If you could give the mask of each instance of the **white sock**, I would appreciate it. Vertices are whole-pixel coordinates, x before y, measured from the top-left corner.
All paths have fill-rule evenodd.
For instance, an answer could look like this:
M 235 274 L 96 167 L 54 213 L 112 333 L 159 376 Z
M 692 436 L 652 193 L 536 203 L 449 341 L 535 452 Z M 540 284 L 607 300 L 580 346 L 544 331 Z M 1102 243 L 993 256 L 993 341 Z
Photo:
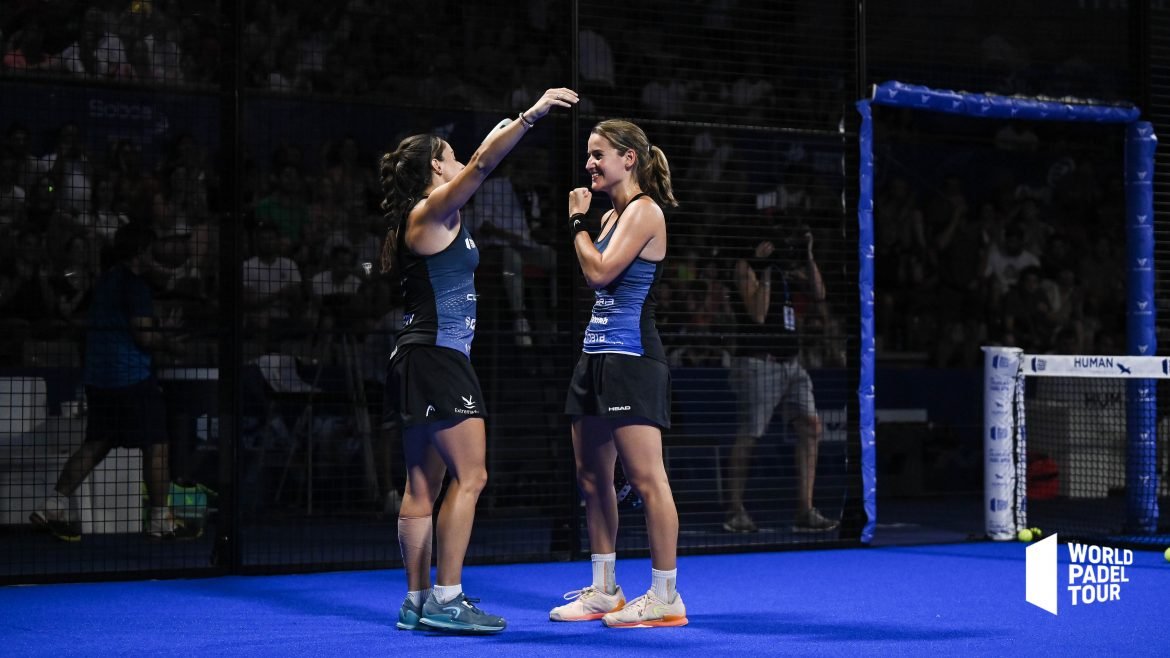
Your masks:
M 613 595 L 617 590 L 615 573 L 616 569 L 616 553 L 611 553 L 607 554 L 591 554 L 592 566 L 592 573 L 593 577 L 592 586 L 597 589 L 608 595 Z
M 452 586 L 435 585 L 433 588 L 434 595 L 437 601 L 441 604 L 447 603 L 455 599 L 463 591 L 461 584 L 451 585 Z
M 432 590 L 429 588 L 424 590 L 414 591 L 407 591 L 407 598 L 414 606 L 421 606 L 429 596 Z
M 663 602 L 670 603 L 674 601 L 676 594 L 676 590 L 677 568 L 666 571 L 662 571 L 652 568 L 652 592 Z

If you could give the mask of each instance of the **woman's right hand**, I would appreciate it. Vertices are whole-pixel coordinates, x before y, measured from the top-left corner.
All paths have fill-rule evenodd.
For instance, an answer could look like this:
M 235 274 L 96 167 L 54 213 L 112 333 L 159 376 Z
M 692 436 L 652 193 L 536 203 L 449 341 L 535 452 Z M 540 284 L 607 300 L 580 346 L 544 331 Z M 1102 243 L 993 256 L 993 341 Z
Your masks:
M 570 191 L 569 196 L 569 213 L 570 217 L 579 214 L 584 214 L 588 212 L 591 204 L 591 191 L 585 187 L 581 187 Z
M 569 107 L 578 102 L 579 98 L 576 92 L 567 88 L 548 89 L 541 98 L 531 107 L 523 113 L 526 120 L 530 122 L 534 122 L 548 114 L 554 106 Z

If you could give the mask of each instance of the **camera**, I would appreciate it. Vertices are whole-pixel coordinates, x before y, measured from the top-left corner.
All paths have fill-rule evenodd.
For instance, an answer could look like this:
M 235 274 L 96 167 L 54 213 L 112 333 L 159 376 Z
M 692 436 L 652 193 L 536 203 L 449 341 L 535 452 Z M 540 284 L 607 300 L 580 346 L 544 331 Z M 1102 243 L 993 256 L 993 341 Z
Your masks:
M 808 235 L 812 230 L 806 225 L 802 224 L 795 227 L 781 231 L 773 241 L 774 249 L 772 257 L 781 267 L 791 268 L 801 263 L 807 259 L 808 247 Z

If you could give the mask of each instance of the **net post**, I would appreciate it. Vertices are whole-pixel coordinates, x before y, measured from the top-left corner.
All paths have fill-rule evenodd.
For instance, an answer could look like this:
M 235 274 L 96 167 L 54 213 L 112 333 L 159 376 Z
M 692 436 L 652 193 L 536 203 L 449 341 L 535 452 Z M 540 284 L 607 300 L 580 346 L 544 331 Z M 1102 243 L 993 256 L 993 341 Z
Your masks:
M 869 101 L 862 100 L 855 104 L 861 118 L 859 133 L 859 159 L 858 237 L 860 322 L 860 360 L 858 393 L 863 503 L 867 518 L 860 539 L 866 545 L 872 541 L 876 527 L 877 516 L 876 487 L 876 454 L 875 376 L 876 366 L 874 302 L 874 263 L 873 186 L 872 115 Z
M 1135 121 L 1127 126 L 1125 145 L 1126 220 L 1127 226 L 1127 350 L 1130 355 L 1151 356 L 1156 353 L 1155 312 L 1153 202 L 1153 168 L 1157 139 L 1151 123 L 1144 121 Z M 1126 531 L 1153 534 L 1158 526 L 1157 420 L 1156 389 L 1153 380 L 1133 380 L 1126 383 L 1127 444 L 1126 449 Z
M 1026 467 L 1026 442 L 1016 418 L 1017 397 L 1022 391 L 1020 376 L 1023 351 L 1015 347 L 984 346 L 984 434 L 984 500 L 985 528 L 988 538 L 999 541 L 1015 540 L 1018 529 L 1026 525 L 1026 482 L 1020 472 Z

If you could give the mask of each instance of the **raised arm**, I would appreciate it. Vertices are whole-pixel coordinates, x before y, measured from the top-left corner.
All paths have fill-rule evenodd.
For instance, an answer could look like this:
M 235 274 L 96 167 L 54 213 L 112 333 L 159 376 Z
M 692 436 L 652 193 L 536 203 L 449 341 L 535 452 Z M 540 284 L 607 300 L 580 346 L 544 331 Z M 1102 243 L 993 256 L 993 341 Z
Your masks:
M 745 305 L 747 314 L 756 324 L 762 324 L 767 316 L 770 307 L 773 266 L 770 260 L 759 275 L 746 259 L 741 258 L 736 261 L 735 272 L 737 290 Z M 769 240 L 758 244 L 754 252 L 756 260 L 768 259 L 774 251 L 774 245 Z
M 518 115 L 517 119 L 492 131 L 469 159 L 466 166 L 451 180 L 436 187 L 425 202 L 419 205 L 419 215 L 417 219 L 423 222 L 443 221 L 465 205 L 487 177 L 535 123 L 549 113 L 553 107 L 570 107 L 578 101 L 577 93 L 567 88 L 548 89 L 533 106 Z

